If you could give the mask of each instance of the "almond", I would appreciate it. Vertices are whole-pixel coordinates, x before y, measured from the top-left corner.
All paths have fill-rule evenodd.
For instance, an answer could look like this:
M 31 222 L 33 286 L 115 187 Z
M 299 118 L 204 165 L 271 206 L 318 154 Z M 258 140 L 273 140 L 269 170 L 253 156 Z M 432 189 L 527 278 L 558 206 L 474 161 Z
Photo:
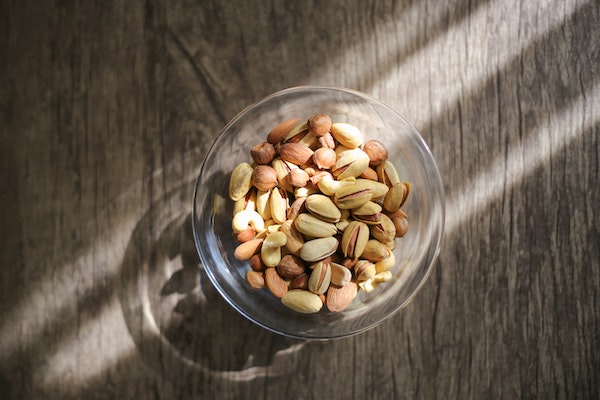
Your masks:
M 341 287 L 334 285 L 330 286 L 327 292 L 326 301 L 326 305 L 327 309 L 333 312 L 340 312 L 344 310 L 352 301 L 355 297 L 357 293 L 357 284 L 352 281 Z
M 234 257 L 238 260 L 249 260 L 254 254 L 258 252 L 262 244 L 264 239 L 252 239 L 241 244 L 235 249 L 234 253 Z
M 288 284 L 277 272 L 276 268 L 267 268 L 265 272 L 265 283 L 267 287 L 272 294 L 278 298 L 282 298 L 288 291 Z
M 273 128 L 273 130 L 268 134 L 267 139 L 268 143 L 275 144 L 281 142 L 292 129 L 298 124 L 299 120 L 298 118 L 292 118 L 282 122 Z
M 255 289 L 260 289 L 264 287 L 265 285 L 265 281 L 263 272 L 255 271 L 251 270 L 253 271 L 247 271 L 245 276 L 245 280 L 248 284 L 251 287 Z
M 284 143 L 280 148 L 280 155 L 283 160 L 290 162 L 297 165 L 304 166 L 308 165 L 311 161 L 312 157 L 314 153 L 310 148 L 302 144 L 296 143 Z

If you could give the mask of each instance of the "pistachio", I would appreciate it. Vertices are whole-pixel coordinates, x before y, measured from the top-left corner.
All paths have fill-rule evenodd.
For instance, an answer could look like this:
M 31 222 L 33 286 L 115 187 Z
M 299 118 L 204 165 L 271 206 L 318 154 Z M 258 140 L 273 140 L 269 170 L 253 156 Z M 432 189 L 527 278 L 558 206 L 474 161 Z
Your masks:
M 264 287 L 265 285 L 265 281 L 263 272 L 256 271 L 252 270 L 246 272 L 245 276 L 245 280 L 251 288 L 256 289 L 260 289 Z
M 383 243 L 386 243 L 394 240 L 394 238 L 396 235 L 396 229 L 394 224 L 392 220 L 385 214 L 381 214 L 381 220 L 379 224 L 370 225 L 371 235 L 376 239 Z
M 379 182 L 386 184 L 389 188 L 395 184 L 400 182 L 400 180 L 396 169 L 392 163 L 388 160 L 385 160 L 377 166 L 376 170 L 379 178 Z
M 229 193 L 230 197 L 233 201 L 237 201 L 243 198 L 247 194 L 250 189 L 252 185 L 252 179 L 253 168 L 249 163 L 243 162 L 236 166 L 232 172 L 230 179 L 229 186 Z
M 369 140 L 364 143 L 363 149 L 368 155 L 370 159 L 370 165 L 376 166 L 380 164 L 388 158 L 388 150 L 384 144 L 377 140 Z
M 378 273 L 389 270 L 394 266 L 396 261 L 395 256 L 393 252 L 390 252 L 390 253 L 389 257 L 384 258 L 376 262 L 375 263 L 376 272 Z
M 336 226 L 332 223 L 326 222 L 320 219 L 309 213 L 301 213 L 295 218 L 294 225 L 297 230 L 308 237 L 314 238 L 323 237 L 327 237 L 335 235 L 337 232 Z
M 358 287 L 355 282 L 348 282 L 348 284 L 341 286 L 337 286 L 331 285 L 328 290 L 325 304 L 328 310 L 334 312 L 340 312 L 346 309 L 348 306 L 357 295 Z
M 304 243 L 299 255 L 304 261 L 311 262 L 315 262 L 323 259 L 333 254 L 336 250 L 339 244 L 338 240 L 335 237 L 331 236 L 330 237 L 320 238 L 310 240 Z
M 354 219 L 371 225 L 376 225 L 380 223 L 382 219 L 382 207 L 378 204 L 372 201 L 370 201 L 359 207 L 352 210 L 352 215 Z
M 358 177 L 368 168 L 369 162 L 369 158 L 366 153 L 359 148 L 350 148 L 343 146 L 338 146 L 335 150 L 337 158 L 332 170 L 333 176 L 339 180 L 349 177 Z
M 316 313 L 323 307 L 323 303 L 318 295 L 306 290 L 296 289 L 288 291 L 281 299 L 282 303 L 287 307 L 297 312 L 304 313 Z
M 356 148 L 362 145 L 364 141 L 363 136 L 359 129 L 355 126 L 347 123 L 334 123 L 331 127 L 331 133 L 336 140 L 341 144 L 347 147 L 352 148 Z
M 397 211 L 405 202 L 407 198 L 410 191 L 410 185 L 406 183 L 402 182 L 398 182 L 390 187 L 390 188 L 384 199 L 383 205 L 386 211 L 391 213 Z
M 256 164 L 261 164 L 265 165 L 270 163 L 274 159 L 276 155 L 276 151 L 272 143 L 267 142 L 263 142 L 251 148 L 251 156 Z
M 264 274 L 265 279 L 265 283 L 267 287 L 272 294 L 278 298 L 283 298 L 288 292 L 288 284 L 277 272 L 275 268 L 267 268 Z
M 324 221 L 332 223 L 338 222 L 341 217 L 341 212 L 334 203 L 329 197 L 321 194 L 313 194 L 306 197 L 305 205 L 307 210 L 313 215 Z
M 308 119 L 307 124 L 310 132 L 316 136 L 320 137 L 326 135 L 330 130 L 332 125 L 332 121 L 330 117 L 326 114 L 317 114 Z
M 363 253 L 362 252 L 361 257 L 374 262 L 381 260 L 390 256 L 391 252 L 390 248 L 384 244 L 375 239 L 370 239 L 365 246 Z
M 364 179 L 356 179 L 354 184 L 341 188 L 335 192 L 334 199 L 335 204 L 341 209 L 353 209 L 361 206 L 371 200 L 387 193 L 388 187 L 382 183 Z
M 344 256 L 350 258 L 355 259 L 359 258 L 362 254 L 369 238 L 369 228 L 365 223 L 358 221 L 351 221 L 344 231 L 341 240 L 341 250 Z
M 287 134 L 285 138 L 286 143 L 288 141 L 296 142 L 307 133 L 308 133 L 308 126 L 306 121 L 301 123 L 300 123 L 293 127 Z
M 270 166 L 266 165 L 257 165 L 253 170 L 251 178 L 252 183 L 258 190 L 267 191 L 277 186 L 278 182 L 276 170 Z
M 356 278 L 359 282 L 367 280 L 375 276 L 376 272 L 375 265 L 367 260 L 359 260 L 354 267 L 354 271 Z
M 280 143 L 286 136 L 294 127 L 298 125 L 299 119 L 297 118 L 291 118 L 280 123 L 272 129 L 272 130 L 267 136 L 267 141 L 272 144 Z
M 331 276 L 331 271 L 330 264 L 327 262 L 321 261 L 316 264 L 312 270 L 308 283 L 308 289 L 312 292 L 318 294 L 324 294 L 327 290 L 330 284 Z

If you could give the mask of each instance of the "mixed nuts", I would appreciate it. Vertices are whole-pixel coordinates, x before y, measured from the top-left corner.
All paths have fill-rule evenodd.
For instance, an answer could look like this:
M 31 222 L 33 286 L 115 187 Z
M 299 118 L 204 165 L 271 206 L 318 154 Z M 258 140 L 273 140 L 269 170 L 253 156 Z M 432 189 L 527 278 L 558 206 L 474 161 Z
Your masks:
M 246 273 L 246 282 L 254 289 L 266 288 L 286 306 L 300 313 L 316 313 L 325 306 L 331 312 L 342 312 L 352 301 L 360 290 L 371 292 L 380 284 L 393 278 L 390 270 L 395 264 L 394 248 L 395 239 L 404 236 L 408 228 L 407 216 L 402 209 L 410 193 L 410 184 L 401 180 L 393 164 L 389 161 L 386 146 L 377 140 L 365 140 L 359 128 L 347 123 L 333 122 L 327 114 L 317 114 L 303 122 L 296 118 L 284 121 L 272 129 L 264 141 L 249 149 L 253 163 L 242 162 L 235 167 L 230 176 L 229 195 L 234 202 L 232 228 L 236 238 L 240 243 L 233 254 L 237 260 L 249 260 L 250 268 Z

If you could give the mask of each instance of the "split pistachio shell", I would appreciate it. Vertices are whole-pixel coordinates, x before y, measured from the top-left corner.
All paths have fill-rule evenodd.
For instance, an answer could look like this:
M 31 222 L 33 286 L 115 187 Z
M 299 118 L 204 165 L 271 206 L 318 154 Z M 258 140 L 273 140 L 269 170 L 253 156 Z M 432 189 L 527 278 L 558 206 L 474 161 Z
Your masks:
M 378 204 L 372 201 L 370 201 L 359 207 L 352 210 L 352 215 L 354 219 L 365 223 L 371 225 L 376 225 L 380 223 L 382 218 L 382 207 Z
M 350 148 L 356 148 L 362 145 L 364 142 L 363 136 L 361 132 L 356 126 L 346 123 L 337 122 L 339 123 L 333 123 L 331 127 L 331 133 L 336 140 L 343 145 Z
M 370 159 L 366 153 L 359 148 L 349 148 L 342 146 L 338 146 L 335 151 L 337 155 L 337 159 L 334 165 L 332 173 L 339 180 L 350 177 L 358 177 L 368 168 Z
M 365 223 L 358 221 L 351 221 L 344 231 L 341 241 L 341 249 L 344 256 L 345 257 L 356 259 L 359 258 L 362 254 L 369 238 L 369 228 Z
M 384 161 L 378 165 L 376 170 L 379 178 L 379 181 L 385 184 L 389 187 L 393 186 L 395 184 L 401 182 L 397 171 L 393 164 L 388 160 Z
M 385 214 L 381 214 L 381 220 L 379 224 L 370 225 L 371 235 L 376 239 L 383 243 L 393 241 L 396 235 L 396 229 L 394 224 L 392 220 Z
M 337 228 L 335 224 L 326 222 L 318 218 L 311 214 L 307 213 L 301 213 L 295 218 L 294 225 L 299 232 L 309 237 L 315 238 L 332 236 L 337 233 Z
M 307 210 L 312 214 L 324 221 L 334 223 L 339 221 L 341 217 L 341 212 L 330 198 L 330 197 L 320 194 L 313 194 L 306 197 L 305 205 Z
M 383 204 L 386 211 L 392 213 L 398 210 L 405 202 L 408 196 L 410 189 L 410 185 L 403 182 L 399 182 L 393 185 L 392 185 L 388 192 L 385 196 Z
M 330 237 L 320 238 L 310 240 L 304 243 L 303 247 L 300 251 L 300 256 L 304 261 L 311 262 L 315 262 L 323 259 L 331 255 L 336 251 L 339 244 L 338 240 L 335 237 L 331 236 Z
M 294 289 L 288 291 L 281 299 L 282 304 L 291 309 L 297 312 L 310 314 L 309 313 L 317 313 L 322 307 L 323 303 L 318 295 L 309 291 L 300 289 Z
M 321 261 L 316 264 L 311 273 L 308 284 L 308 289 L 312 292 L 318 294 L 324 294 L 327 290 L 330 284 L 331 278 L 331 268 L 329 263 Z

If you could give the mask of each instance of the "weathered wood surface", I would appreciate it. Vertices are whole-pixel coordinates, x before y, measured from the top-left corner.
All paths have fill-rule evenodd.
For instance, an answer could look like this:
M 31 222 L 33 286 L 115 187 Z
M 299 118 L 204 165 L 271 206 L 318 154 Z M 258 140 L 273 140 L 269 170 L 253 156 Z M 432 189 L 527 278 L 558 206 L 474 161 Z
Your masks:
M 84 1 L 2 1 L 0 8 L 0 176 L 0 389 L 2 398 L 92 398 L 96 399 L 187 398 L 251 399 L 258 398 L 328 399 L 453 398 L 599 398 L 600 195 L 600 4 L 595 0 L 537 1 L 433 0 L 365 1 Z M 246 105 L 280 88 L 305 84 L 324 84 L 354 88 L 378 97 L 412 120 L 422 132 L 439 164 L 447 196 L 447 222 L 443 249 L 429 281 L 407 309 L 367 333 L 333 342 L 301 343 L 277 337 L 243 321 L 204 282 L 201 288 L 189 284 L 197 264 L 188 236 L 181 234 L 190 205 L 191 185 L 207 147 L 223 125 Z M 154 314 L 169 347 L 153 338 L 142 314 L 145 304 Z M 149 305 L 140 301 L 141 290 L 147 290 Z

